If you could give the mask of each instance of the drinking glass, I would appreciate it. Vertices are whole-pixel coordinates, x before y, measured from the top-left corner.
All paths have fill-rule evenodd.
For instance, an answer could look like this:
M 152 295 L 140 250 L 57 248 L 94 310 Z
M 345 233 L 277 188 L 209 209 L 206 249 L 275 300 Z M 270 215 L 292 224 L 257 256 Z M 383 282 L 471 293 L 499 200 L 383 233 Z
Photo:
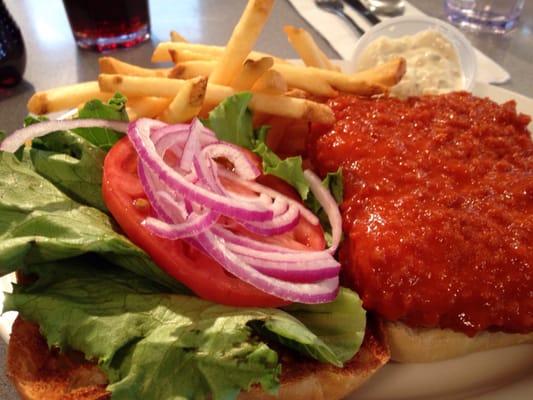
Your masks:
M 77 45 L 82 48 L 103 51 L 133 46 L 148 39 L 150 35 L 148 0 L 63 0 L 68 19 Z
M 7 9 L 3 0 L 0 0 L 0 97 L 4 88 L 9 88 L 14 86 L 20 82 L 26 65 L 26 55 L 24 43 L 21 32 L 19 28 Z
M 365 0 L 368 6 L 373 12 L 390 16 L 397 16 L 403 14 L 405 6 L 405 0 Z
M 525 0 L 444 0 L 445 11 L 450 22 L 465 28 L 472 30 L 500 33 L 504 33 L 516 27 L 525 2 Z

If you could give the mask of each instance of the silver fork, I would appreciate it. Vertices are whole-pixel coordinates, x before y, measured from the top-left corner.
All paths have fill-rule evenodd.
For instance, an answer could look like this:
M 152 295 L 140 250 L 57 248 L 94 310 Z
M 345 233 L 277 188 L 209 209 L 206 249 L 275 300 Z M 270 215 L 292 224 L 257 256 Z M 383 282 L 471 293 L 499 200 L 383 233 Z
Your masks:
M 344 11 L 344 6 L 341 0 L 315 0 L 315 4 L 320 8 L 324 10 L 337 15 L 346 20 L 356 31 L 360 35 L 364 34 L 364 30 L 348 15 Z

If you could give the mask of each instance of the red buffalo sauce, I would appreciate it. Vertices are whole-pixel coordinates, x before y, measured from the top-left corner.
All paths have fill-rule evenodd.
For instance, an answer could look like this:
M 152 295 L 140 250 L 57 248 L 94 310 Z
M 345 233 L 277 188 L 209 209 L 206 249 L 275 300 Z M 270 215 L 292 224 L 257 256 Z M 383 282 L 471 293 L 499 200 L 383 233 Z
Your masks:
M 391 98 L 367 99 L 345 95 L 329 101 L 337 120 L 333 127 L 314 127 L 309 145 L 310 158 L 322 174 L 344 167 L 345 199 L 342 206 L 344 232 L 349 237 L 341 254 L 349 286 L 354 286 L 362 297 L 366 308 L 375 311 L 389 320 L 400 320 L 412 326 L 450 328 L 472 335 L 481 330 L 499 330 L 509 332 L 531 332 L 533 327 L 533 145 L 527 128 L 530 118 L 516 113 L 514 101 L 502 105 L 464 93 L 412 98 L 405 101 Z

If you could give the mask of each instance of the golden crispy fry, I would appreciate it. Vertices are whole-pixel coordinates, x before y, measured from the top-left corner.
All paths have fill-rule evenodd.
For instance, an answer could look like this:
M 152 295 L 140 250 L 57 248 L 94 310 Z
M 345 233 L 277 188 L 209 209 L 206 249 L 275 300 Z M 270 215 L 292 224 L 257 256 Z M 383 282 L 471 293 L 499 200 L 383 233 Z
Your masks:
M 218 59 L 215 56 L 205 53 L 194 52 L 189 50 L 177 50 L 170 48 L 168 51 L 171 60 L 175 65 L 179 62 L 183 62 L 200 60 L 207 61 L 214 61 Z
M 395 86 L 405 74 L 406 70 L 406 63 L 405 59 L 400 57 L 389 61 L 381 65 L 362 71 L 356 73 L 350 76 L 352 81 L 363 81 L 365 80 L 377 83 L 387 87 Z
M 155 76 L 164 77 L 168 75 L 170 68 L 166 68 L 154 69 L 144 68 L 124 62 L 112 57 L 99 57 L 99 65 L 100 73 L 117 74 L 140 76 Z
M 87 82 L 61 87 L 35 93 L 30 99 L 27 105 L 29 112 L 40 115 L 58 111 L 67 110 L 75 107 L 81 103 L 94 99 L 99 99 L 105 101 L 112 97 L 112 94 L 105 91 L 101 91 L 99 87 L 98 82 L 94 81 Z
M 291 88 L 293 89 L 289 89 L 285 94 L 285 96 L 300 98 L 304 99 L 309 98 L 310 94 L 307 92 L 301 89 L 295 88 Z
M 304 62 L 306 66 L 314 67 L 331 70 L 338 71 L 337 67 L 333 65 L 327 57 L 318 46 L 310 34 L 302 28 L 298 28 L 291 26 L 285 26 L 284 30 L 290 43 L 300 57 Z
M 182 42 L 187 43 L 188 41 L 181 35 L 177 32 L 173 30 L 170 33 L 170 38 L 171 42 Z
M 318 96 L 329 97 L 333 97 L 337 95 L 337 91 L 323 78 L 318 76 L 314 73 L 310 73 L 306 68 L 287 64 L 279 64 L 275 63 L 272 69 L 281 74 L 287 83 L 289 87 L 301 89 Z M 188 62 L 180 63 L 169 73 L 169 77 L 184 79 L 188 79 L 197 76 L 209 76 L 215 66 L 215 62 L 205 61 L 190 61 Z M 349 79 L 349 75 L 345 75 L 345 79 Z
M 181 61 L 203 60 L 210 59 L 214 60 L 221 57 L 225 48 L 221 46 L 173 42 L 163 42 L 158 44 L 152 55 L 151 62 L 165 62 L 172 61 L 172 58 L 169 52 L 171 50 L 176 53 L 177 58 Z M 281 58 L 275 57 L 270 54 L 256 51 L 252 51 L 246 58 L 253 59 L 255 60 L 264 57 L 272 57 L 275 61 L 275 63 L 288 63 L 287 61 Z M 182 56 L 180 53 L 184 51 L 189 52 Z
M 340 72 L 327 70 L 311 67 L 304 68 L 292 65 L 286 65 L 276 64 L 274 68 L 280 72 L 287 80 L 290 86 L 299 87 L 292 83 L 290 76 L 297 75 L 301 80 L 314 82 L 317 78 L 325 81 L 334 88 L 344 92 L 366 96 L 383 93 L 390 87 L 398 83 L 405 73 L 405 61 L 402 57 L 390 61 L 380 66 L 351 75 L 345 74 Z M 307 89 L 310 93 L 315 93 L 311 90 Z M 305 89 L 303 86 L 298 88 Z
M 258 92 L 277 95 L 281 95 L 287 92 L 288 88 L 287 82 L 280 73 L 274 70 L 268 70 L 255 82 L 251 88 L 252 92 Z
M 186 80 L 179 92 L 174 98 L 166 110 L 161 114 L 160 119 L 165 122 L 170 123 L 178 123 L 188 121 L 199 114 L 205 97 L 207 84 L 207 77 L 198 77 L 188 80 Z
M 260 93 L 255 93 L 250 103 L 250 109 L 270 114 L 330 124 L 334 121 L 333 113 L 328 106 L 308 100 Z M 129 97 L 143 96 L 174 97 L 187 81 L 179 79 L 171 79 L 156 77 L 142 77 L 119 75 L 100 74 L 99 79 L 100 88 L 104 91 L 119 91 Z M 205 98 L 205 102 L 209 104 L 218 104 L 226 98 L 237 93 L 233 88 L 214 84 L 208 84 Z
M 173 50 L 177 52 L 183 51 L 187 51 L 211 56 L 213 58 L 217 58 L 221 56 L 225 48 L 218 46 L 197 44 L 174 42 L 163 42 L 158 44 L 152 55 L 151 62 L 164 62 L 173 61 L 168 50 Z
M 232 81 L 230 86 L 240 91 L 245 90 L 249 90 L 254 84 L 267 70 L 273 66 L 274 62 L 272 58 L 268 57 L 265 57 L 258 60 L 246 60 L 239 74 Z
M 188 61 L 186 62 L 180 63 L 171 70 L 168 75 L 169 78 L 186 79 L 190 79 L 199 76 L 203 76 L 208 77 L 214 67 L 214 63 L 207 61 Z
M 300 67 L 288 64 L 277 64 L 272 68 L 281 74 L 291 88 L 297 88 L 318 96 L 329 97 L 335 97 L 338 93 L 327 80 L 315 74 L 308 73 L 307 67 Z
M 133 97 L 128 99 L 127 105 L 127 109 L 128 115 L 130 120 L 135 120 L 139 118 L 145 117 L 150 118 L 154 118 L 161 114 L 169 105 L 172 99 L 163 97 Z
M 253 97 L 249 104 L 250 108 L 255 110 L 273 115 L 285 116 L 290 118 L 301 119 L 328 124 L 334 123 L 334 116 L 332 110 L 326 105 L 307 100 L 287 97 L 283 96 L 260 93 L 254 93 Z M 236 93 L 232 88 L 220 85 L 209 84 L 206 97 L 206 101 L 218 103 L 224 99 Z
M 251 51 L 269 16 L 272 10 L 274 0 L 249 0 L 245 9 L 239 21 L 235 27 L 225 50 L 209 78 L 210 83 L 229 85 L 238 75 L 243 68 L 243 64 Z
M 100 74 L 98 78 L 98 83 L 102 91 L 119 92 L 128 97 L 148 97 L 152 96 L 159 97 L 174 98 L 182 86 L 185 81 L 178 79 L 170 79 L 159 77 L 142 77 L 111 74 Z

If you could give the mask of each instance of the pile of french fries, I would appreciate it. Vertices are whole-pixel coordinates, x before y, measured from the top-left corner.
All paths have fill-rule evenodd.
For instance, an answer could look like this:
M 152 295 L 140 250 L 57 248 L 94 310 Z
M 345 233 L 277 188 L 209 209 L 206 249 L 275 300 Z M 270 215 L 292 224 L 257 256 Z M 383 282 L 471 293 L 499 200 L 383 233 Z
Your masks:
M 97 80 L 35 93 L 28 103 L 29 112 L 37 114 L 45 114 L 79 107 L 91 99 L 107 100 L 117 91 L 128 98 L 127 111 L 131 121 L 143 117 L 156 118 L 169 123 L 186 122 L 199 115 L 203 116 L 225 98 L 241 91 L 249 91 L 254 93 L 249 107 L 260 114 L 331 124 L 334 119 L 333 112 L 322 100 L 337 96 L 339 91 L 364 96 L 370 96 L 384 93 L 401 79 L 405 72 L 405 61 L 400 58 L 375 68 L 353 74 L 342 73 L 319 48 L 309 33 L 302 29 L 288 26 L 284 29 L 290 43 L 306 65 L 297 65 L 272 55 L 252 50 L 272 10 L 274 0 L 249 0 L 247 5 L 228 42 L 225 47 L 189 43 L 176 32 L 171 32 L 171 41 L 158 44 L 152 56 L 152 62 L 173 62 L 173 68 L 144 68 L 126 63 L 111 57 L 103 57 L 99 59 L 100 74 Z

